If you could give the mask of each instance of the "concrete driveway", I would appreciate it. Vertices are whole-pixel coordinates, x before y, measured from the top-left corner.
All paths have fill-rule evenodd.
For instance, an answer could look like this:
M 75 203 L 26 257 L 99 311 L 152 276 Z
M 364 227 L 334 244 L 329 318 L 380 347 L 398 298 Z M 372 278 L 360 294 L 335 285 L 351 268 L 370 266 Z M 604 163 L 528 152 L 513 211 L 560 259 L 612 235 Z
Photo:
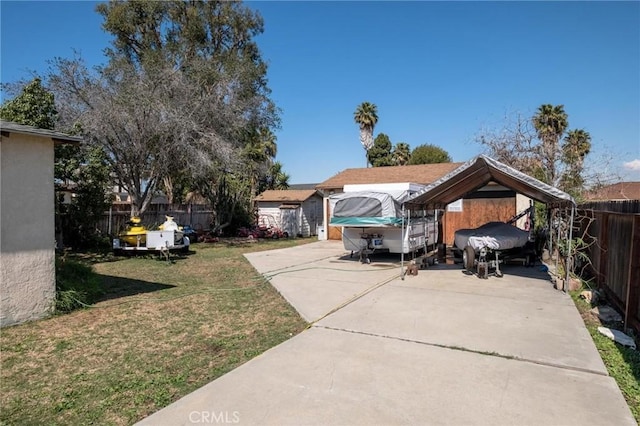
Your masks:
M 493 425 L 636 425 L 615 381 L 608 374 L 570 297 L 554 289 L 546 275 L 535 268 L 505 267 L 505 277 L 483 280 L 464 274 L 459 266 L 442 264 L 401 281 L 396 257 L 374 258 L 370 266 L 349 258 L 339 242 L 324 241 L 293 248 L 247 254 L 249 260 L 311 324 L 309 329 L 140 422 L 149 425 L 209 424 L 216 423 L 292 425 L 410 424 Z

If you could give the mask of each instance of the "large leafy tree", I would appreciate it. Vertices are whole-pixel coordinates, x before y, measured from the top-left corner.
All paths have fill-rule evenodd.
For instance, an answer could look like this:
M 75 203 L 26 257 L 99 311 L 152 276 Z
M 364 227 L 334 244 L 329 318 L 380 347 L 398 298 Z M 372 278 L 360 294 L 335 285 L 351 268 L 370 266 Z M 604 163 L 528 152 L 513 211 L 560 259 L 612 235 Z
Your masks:
M 77 145 L 62 144 L 55 146 L 54 167 L 55 188 L 57 193 L 55 209 L 57 242 L 59 246 L 70 245 L 78 247 L 86 246 L 96 241 L 96 234 L 94 225 L 108 207 L 109 200 L 108 195 L 110 179 L 110 171 L 106 163 L 106 157 L 100 147 L 83 144 Z M 58 114 L 55 104 L 55 95 L 44 87 L 41 78 L 37 77 L 24 86 L 18 95 L 0 107 L 0 116 L 4 119 L 44 129 L 52 130 L 56 127 Z M 75 135 L 80 130 L 76 127 L 59 129 Z M 73 197 L 64 202 L 64 192 L 72 193 Z
M 552 185 L 556 185 L 558 176 L 557 163 L 559 159 L 559 142 L 568 127 L 568 116 L 564 109 L 563 105 L 542 104 L 538 109 L 532 120 L 534 126 L 541 144 L 541 157 L 544 177 L 544 181 Z
M 412 152 L 409 164 L 414 165 L 421 164 L 444 163 L 451 162 L 451 159 L 447 151 L 442 148 L 432 144 L 424 144 L 415 148 Z
M 374 143 L 373 133 L 378 120 L 377 107 L 375 104 L 368 102 L 364 102 L 358 106 L 354 114 L 354 120 L 359 125 L 360 135 L 360 140 L 363 147 L 367 153 Z
M 98 6 L 97 10 L 104 18 L 103 28 L 115 37 L 108 51 L 109 64 L 94 71 L 87 70 L 80 58 L 55 60 L 51 82 L 65 107 L 61 114 L 68 123 L 80 122 L 88 140 L 103 147 L 119 184 L 128 191 L 133 201 L 132 214 L 143 213 L 162 181 L 167 188 L 186 175 L 195 189 L 211 193 L 208 189 L 221 187 L 224 170 L 231 168 L 238 174 L 243 173 L 241 152 L 245 147 L 252 129 L 272 128 L 278 125 L 277 109 L 270 99 L 266 79 L 266 64 L 262 61 L 254 37 L 263 31 L 261 16 L 239 3 L 218 1 L 112 1 Z M 208 182 L 203 188 L 198 188 L 197 183 Z
M 374 167 L 389 166 L 393 165 L 392 148 L 392 144 L 387 134 L 381 133 L 376 136 L 372 147 L 367 152 L 367 161 Z
M 411 150 L 409 144 L 402 142 L 397 142 L 392 152 L 392 156 L 393 164 L 399 166 L 408 164 L 410 160 L 411 156 Z
M 54 130 L 58 113 L 55 106 L 54 94 L 43 87 L 41 78 L 36 77 L 32 81 L 25 85 L 20 94 L 3 104 L 0 108 L 0 118 L 21 124 L 28 125 L 43 129 Z

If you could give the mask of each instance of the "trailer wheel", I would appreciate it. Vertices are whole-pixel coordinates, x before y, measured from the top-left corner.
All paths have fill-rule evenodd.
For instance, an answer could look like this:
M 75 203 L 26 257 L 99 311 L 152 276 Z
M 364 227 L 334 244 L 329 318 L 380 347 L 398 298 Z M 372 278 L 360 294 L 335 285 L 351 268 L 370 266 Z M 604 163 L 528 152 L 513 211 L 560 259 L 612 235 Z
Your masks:
M 473 272 L 475 256 L 475 252 L 472 246 L 466 246 L 462 254 L 463 260 L 463 267 L 468 271 Z

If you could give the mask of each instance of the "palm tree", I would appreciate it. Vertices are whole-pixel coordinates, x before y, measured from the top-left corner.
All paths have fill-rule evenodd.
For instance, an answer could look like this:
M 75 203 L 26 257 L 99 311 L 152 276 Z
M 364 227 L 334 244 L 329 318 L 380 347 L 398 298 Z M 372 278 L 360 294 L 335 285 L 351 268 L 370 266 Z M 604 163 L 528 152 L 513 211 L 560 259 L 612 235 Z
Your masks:
M 282 170 L 283 166 L 281 162 L 276 161 L 270 166 L 265 179 L 265 189 L 278 190 L 284 190 L 289 188 L 289 182 L 290 176 Z
M 360 140 L 366 152 L 373 146 L 374 141 L 373 136 L 374 128 L 378 120 L 376 105 L 369 102 L 364 102 L 359 105 L 354 113 L 354 120 L 359 125 L 360 133 Z M 367 166 L 369 164 L 367 159 Z
M 247 142 L 241 154 L 245 164 L 249 179 L 250 193 L 251 199 L 257 195 L 258 185 L 260 179 L 274 163 L 274 160 L 277 152 L 276 137 L 269 128 L 261 128 L 253 130 L 249 135 Z
M 532 120 L 538 136 L 542 144 L 542 161 L 545 168 L 546 176 L 546 182 L 552 185 L 556 185 L 556 167 L 555 163 L 558 158 L 559 142 L 561 138 L 568 126 L 568 116 L 564 110 L 564 105 L 559 105 L 543 104 L 538 109 Z
M 276 137 L 270 129 L 265 127 L 266 128 L 262 128 L 258 131 L 257 138 L 265 155 L 267 156 L 269 162 L 276 158 L 277 150 Z
M 398 142 L 395 146 L 392 154 L 393 158 L 394 165 L 406 165 L 409 161 L 411 156 L 411 152 L 409 144 L 402 142 Z
M 591 145 L 591 137 L 589 133 L 582 129 L 576 129 L 568 132 L 564 139 L 564 142 L 562 148 L 564 162 L 568 164 L 576 164 L 581 169 L 584 163 L 584 158 L 590 153 Z
M 269 128 L 261 128 L 252 132 L 244 149 L 244 157 L 258 164 L 264 163 L 271 164 L 277 153 L 276 137 Z
M 589 133 L 582 129 L 570 130 L 565 137 L 562 146 L 562 160 L 567 166 L 561 178 L 561 188 L 575 196 L 579 194 L 584 185 L 584 179 L 582 175 L 585 157 L 589 154 L 591 147 L 591 137 Z

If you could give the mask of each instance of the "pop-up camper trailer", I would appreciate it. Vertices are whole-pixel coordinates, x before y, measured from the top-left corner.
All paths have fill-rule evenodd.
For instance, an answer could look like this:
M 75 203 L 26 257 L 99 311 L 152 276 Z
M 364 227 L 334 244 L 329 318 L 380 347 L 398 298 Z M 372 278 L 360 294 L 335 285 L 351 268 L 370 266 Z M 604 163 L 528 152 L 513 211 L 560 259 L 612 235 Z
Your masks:
M 434 212 L 415 212 L 404 214 L 402 204 L 407 198 L 421 189 L 421 185 L 405 183 L 401 184 L 355 185 L 345 185 L 343 193 L 329 196 L 332 214 L 330 226 L 342 227 L 342 238 L 345 249 L 359 254 L 361 260 L 368 263 L 369 259 L 368 254 L 378 251 L 386 251 L 392 253 L 411 253 L 421 249 L 426 249 L 437 242 L 437 227 Z

